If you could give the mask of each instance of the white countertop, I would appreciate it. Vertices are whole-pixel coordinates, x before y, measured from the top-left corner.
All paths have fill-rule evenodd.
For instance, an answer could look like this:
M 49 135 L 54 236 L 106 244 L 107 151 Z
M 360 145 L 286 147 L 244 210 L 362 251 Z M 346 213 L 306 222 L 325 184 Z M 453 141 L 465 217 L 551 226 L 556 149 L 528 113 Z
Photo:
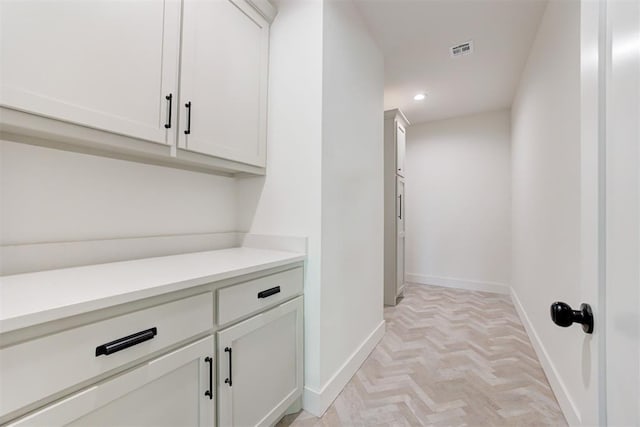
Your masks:
M 103 308 L 239 276 L 304 260 L 305 254 L 243 247 L 152 258 L 15 275 L 0 277 L 0 333 L 6 332 Z

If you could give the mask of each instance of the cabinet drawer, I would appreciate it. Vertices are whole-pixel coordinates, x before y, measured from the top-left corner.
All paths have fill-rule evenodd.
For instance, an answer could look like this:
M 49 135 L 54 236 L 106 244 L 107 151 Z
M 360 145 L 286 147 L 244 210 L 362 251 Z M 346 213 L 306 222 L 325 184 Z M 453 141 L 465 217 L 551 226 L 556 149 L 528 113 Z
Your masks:
M 123 365 L 145 357 L 149 354 L 211 329 L 213 325 L 213 297 L 211 292 L 201 294 L 149 308 L 54 334 L 15 345 L 0 350 L 0 374 L 2 378 L 0 385 L 0 417 L 57 392 Z M 130 346 L 120 343 L 104 348 L 106 354 L 97 355 L 99 347 L 128 336 Z M 149 331 L 155 327 L 155 335 L 149 332 L 141 337 L 130 336 L 142 331 Z
M 9 427 L 46 426 L 86 426 L 97 427 L 128 426 L 194 426 L 210 427 L 214 425 L 215 415 L 215 401 L 209 398 L 206 392 L 212 392 L 214 383 L 211 358 L 213 354 L 214 340 L 212 335 L 180 348 L 170 353 L 147 362 L 125 373 L 96 384 L 41 409 L 6 426 Z
M 273 306 L 296 295 L 301 294 L 303 289 L 303 269 L 301 267 L 224 288 L 218 290 L 218 325 L 223 326 L 233 321 Z

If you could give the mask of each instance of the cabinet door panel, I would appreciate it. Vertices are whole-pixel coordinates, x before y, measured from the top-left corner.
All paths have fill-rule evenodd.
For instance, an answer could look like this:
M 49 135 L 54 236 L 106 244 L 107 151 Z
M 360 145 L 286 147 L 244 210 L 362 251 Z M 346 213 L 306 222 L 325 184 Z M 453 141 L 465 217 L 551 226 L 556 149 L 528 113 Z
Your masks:
M 0 104 L 7 107 L 69 122 L 161 143 L 168 143 L 173 131 L 165 129 L 167 109 L 166 95 L 170 93 L 176 95 L 179 39 L 180 2 L 175 0 L 155 1 L 149 0 L 131 1 L 91 0 L 84 1 L 58 0 L 54 1 L 2 1 L 0 8 L 0 48 L 2 84 L 0 92 Z
M 263 167 L 265 163 L 268 38 L 268 23 L 243 0 L 185 0 L 183 11 L 183 27 L 180 116 L 181 130 L 179 134 L 181 148 Z M 191 103 L 190 113 L 185 106 L 187 102 Z M 191 131 L 187 136 L 184 132 L 187 128 Z
M 405 225 L 406 209 L 405 186 L 404 178 L 397 177 L 396 180 L 397 185 L 396 189 L 397 199 L 396 226 L 396 232 L 397 236 L 396 245 L 396 295 L 400 295 L 403 291 L 405 283 Z
M 405 235 L 399 235 L 397 239 L 397 270 L 396 274 L 397 278 L 396 285 L 396 295 L 400 295 L 403 291 L 405 284 Z
M 406 141 L 406 131 L 399 123 L 397 126 L 397 137 L 396 156 L 396 162 L 397 174 L 403 177 L 405 176 L 405 172 L 404 167 L 405 163 Z
M 406 203 L 405 192 L 405 185 L 404 181 L 400 178 L 396 178 L 396 230 L 398 234 L 404 234 L 405 230 Z
M 208 337 L 153 360 L 112 379 L 107 380 L 50 405 L 9 425 L 14 426 L 88 426 L 94 427 L 123 425 L 132 426 L 213 426 L 215 418 L 215 402 L 203 394 L 209 389 L 209 364 L 204 360 L 208 356 L 213 356 L 214 344 L 213 337 Z
M 302 296 L 291 301 L 237 324 L 218 333 L 218 373 L 219 426 L 245 426 L 272 425 L 302 392 Z M 224 348 L 232 348 L 232 368 L 230 377 L 229 362 L 229 354 Z M 232 379 L 231 387 L 224 381 L 228 378 Z
M 193 360 L 187 364 L 148 384 L 123 396 L 104 406 L 77 419 L 67 426 L 72 427 L 89 426 L 96 427 L 108 427 L 126 424 L 133 426 L 199 426 L 198 390 L 197 375 L 200 360 Z

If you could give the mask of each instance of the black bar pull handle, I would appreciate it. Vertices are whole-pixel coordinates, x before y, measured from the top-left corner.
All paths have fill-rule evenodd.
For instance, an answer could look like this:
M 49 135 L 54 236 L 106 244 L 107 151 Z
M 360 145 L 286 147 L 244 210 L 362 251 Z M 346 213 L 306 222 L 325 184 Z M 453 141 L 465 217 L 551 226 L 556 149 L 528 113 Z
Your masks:
M 280 286 L 278 286 L 265 290 L 262 291 L 257 294 L 258 299 L 265 298 L 281 292 Z
M 206 357 L 204 362 L 209 364 L 209 390 L 205 391 L 204 395 L 210 398 L 210 400 L 213 399 L 213 358 L 211 357 Z
M 185 131 L 183 132 L 187 135 L 189 135 L 191 132 L 190 127 L 191 129 L 191 101 L 190 101 L 186 103 L 185 106 L 187 110 L 187 127 Z
M 157 335 L 157 328 L 155 327 L 124 337 L 96 347 L 95 353 L 96 357 L 103 355 L 109 355 L 152 339 Z
M 169 95 L 165 96 L 165 98 L 168 102 L 168 115 L 167 113 L 168 118 L 167 123 L 163 126 L 167 129 L 171 128 L 172 110 L 172 99 L 173 97 L 171 93 Z
M 229 353 L 228 354 L 228 360 L 229 374 L 228 378 L 225 379 L 225 383 L 232 387 L 232 348 L 228 347 L 225 347 L 224 351 Z
M 398 201 L 400 202 L 399 207 L 399 219 L 402 219 L 402 194 L 400 194 L 399 197 L 400 200 Z

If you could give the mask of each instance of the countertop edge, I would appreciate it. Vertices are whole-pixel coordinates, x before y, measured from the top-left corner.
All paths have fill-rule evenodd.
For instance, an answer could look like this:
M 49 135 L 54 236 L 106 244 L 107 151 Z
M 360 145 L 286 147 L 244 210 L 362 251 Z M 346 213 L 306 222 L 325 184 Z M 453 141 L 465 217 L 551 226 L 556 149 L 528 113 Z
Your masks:
M 144 289 L 107 296 L 64 306 L 36 312 L 28 313 L 12 317 L 0 319 L 0 334 L 6 333 L 54 321 L 73 316 L 85 314 L 94 311 L 153 297 L 221 281 L 240 277 L 245 275 L 301 262 L 306 261 L 306 255 L 292 252 L 290 258 L 248 265 L 243 267 L 192 278 L 182 281 L 150 287 Z

